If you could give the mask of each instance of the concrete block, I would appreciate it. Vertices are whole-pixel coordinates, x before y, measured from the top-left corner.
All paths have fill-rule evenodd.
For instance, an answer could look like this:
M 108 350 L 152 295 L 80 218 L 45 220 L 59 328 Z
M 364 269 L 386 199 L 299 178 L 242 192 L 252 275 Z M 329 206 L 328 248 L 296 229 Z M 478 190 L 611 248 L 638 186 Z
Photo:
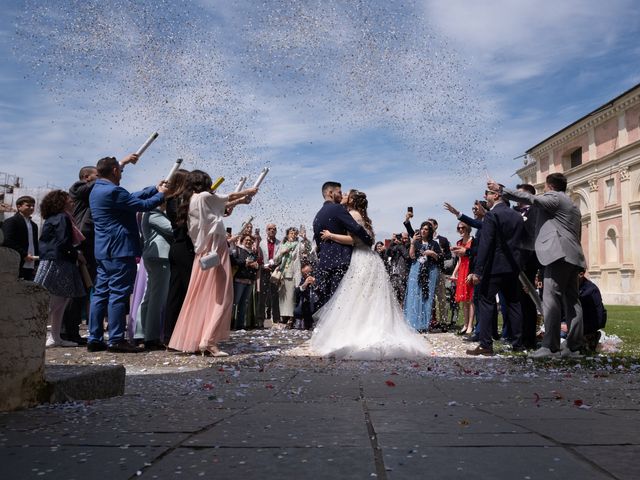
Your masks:
M 47 318 L 48 314 L 49 294 L 36 284 L 18 279 L 3 262 L 6 260 L 15 263 L 14 251 L 0 247 L 0 264 L 4 273 L 0 273 L 0 336 L 0 407 L 0 411 L 28 407 L 36 404 L 42 393 L 44 386 L 44 359 Z
M 125 377 L 126 371 L 123 365 L 86 366 L 66 365 L 47 365 L 45 369 L 46 386 L 40 399 L 42 402 L 57 403 L 80 400 L 92 400 L 124 395 Z

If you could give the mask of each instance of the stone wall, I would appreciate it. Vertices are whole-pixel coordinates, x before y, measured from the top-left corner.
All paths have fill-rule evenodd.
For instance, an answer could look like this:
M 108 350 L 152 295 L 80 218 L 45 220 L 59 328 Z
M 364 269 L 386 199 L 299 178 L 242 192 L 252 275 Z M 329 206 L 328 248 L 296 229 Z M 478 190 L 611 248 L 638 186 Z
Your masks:
M 0 411 L 10 410 L 36 405 L 45 388 L 44 373 L 45 345 L 49 295 L 44 289 L 33 283 L 17 279 L 19 255 L 13 250 L 0 246 Z

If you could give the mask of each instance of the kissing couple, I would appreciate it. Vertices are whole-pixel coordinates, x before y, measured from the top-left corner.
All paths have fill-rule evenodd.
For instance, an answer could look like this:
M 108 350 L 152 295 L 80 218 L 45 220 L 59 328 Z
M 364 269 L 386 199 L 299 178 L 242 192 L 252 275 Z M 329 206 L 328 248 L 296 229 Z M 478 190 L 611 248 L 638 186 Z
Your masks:
M 353 189 L 343 195 L 341 184 L 337 182 L 325 182 L 322 187 L 322 194 L 325 201 L 313 221 L 314 237 L 318 251 L 318 263 L 316 269 L 316 291 L 320 308 L 314 315 L 317 322 L 310 342 L 312 350 L 319 355 L 340 358 L 364 360 L 376 360 L 394 358 L 417 358 L 431 354 L 431 349 L 426 339 L 409 326 L 394 293 L 382 259 L 371 249 L 374 239 L 374 231 L 368 213 L 368 199 L 364 192 Z

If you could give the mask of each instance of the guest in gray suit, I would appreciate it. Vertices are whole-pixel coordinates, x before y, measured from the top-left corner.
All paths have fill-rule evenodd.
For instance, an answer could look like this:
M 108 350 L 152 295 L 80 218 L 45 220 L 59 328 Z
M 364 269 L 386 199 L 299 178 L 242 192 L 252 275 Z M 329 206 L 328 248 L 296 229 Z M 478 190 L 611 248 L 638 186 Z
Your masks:
M 546 178 L 544 193 L 540 195 L 500 187 L 492 180 L 488 181 L 489 189 L 501 188 L 505 198 L 536 206 L 537 214 L 535 233 L 535 251 L 539 261 L 544 268 L 543 312 L 545 325 L 545 334 L 541 348 L 532 353 L 531 358 L 562 357 L 577 357 L 583 341 L 583 313 L 579 298 L 578 284 L 576 280 L 579 270 L 587 266 L 580 241 L 581 233 L 581 214 L 566 192 L 567 179 L 562 173 L 551 173 Z M 560 348 L 560 330 L 563 311 L 569 327 L 566 343 Z
M 165 212 L 165 203 L 159 207 L 143 214 L 141 225 L 144 242 L 143 254 L 144 264 L 147 274 L 147 285 L 144 297 L 140 309 L 141 322 L 144 333 L 144 344 L 146 350 L 164 350 L 165 347 L 162 342 L 162 326 L 163 314 L 169 289 L 170 277 L 169 250 L 174 237 L 171 223 Z

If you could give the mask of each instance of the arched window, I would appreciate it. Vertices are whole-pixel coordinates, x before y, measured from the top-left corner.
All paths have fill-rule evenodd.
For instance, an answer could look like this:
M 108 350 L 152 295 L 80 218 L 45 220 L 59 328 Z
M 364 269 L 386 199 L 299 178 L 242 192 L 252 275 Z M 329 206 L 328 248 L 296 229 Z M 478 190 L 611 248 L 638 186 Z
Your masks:
M 605 262 L 609 264 L 613 263 L 617 263 L 619 261 L 618 252 L 618 247 L 617 236 L 616 231 L 611 227 L 607 232 L 605 240 Z
M 585 200 L 581 195 L 577 194 L 575 194 L 572 198 L 573 201 L 575 205 L 579 208 L 581 215 L 585 216 L 583 215 L 589 214 L 589 209 L 587 204 Z

